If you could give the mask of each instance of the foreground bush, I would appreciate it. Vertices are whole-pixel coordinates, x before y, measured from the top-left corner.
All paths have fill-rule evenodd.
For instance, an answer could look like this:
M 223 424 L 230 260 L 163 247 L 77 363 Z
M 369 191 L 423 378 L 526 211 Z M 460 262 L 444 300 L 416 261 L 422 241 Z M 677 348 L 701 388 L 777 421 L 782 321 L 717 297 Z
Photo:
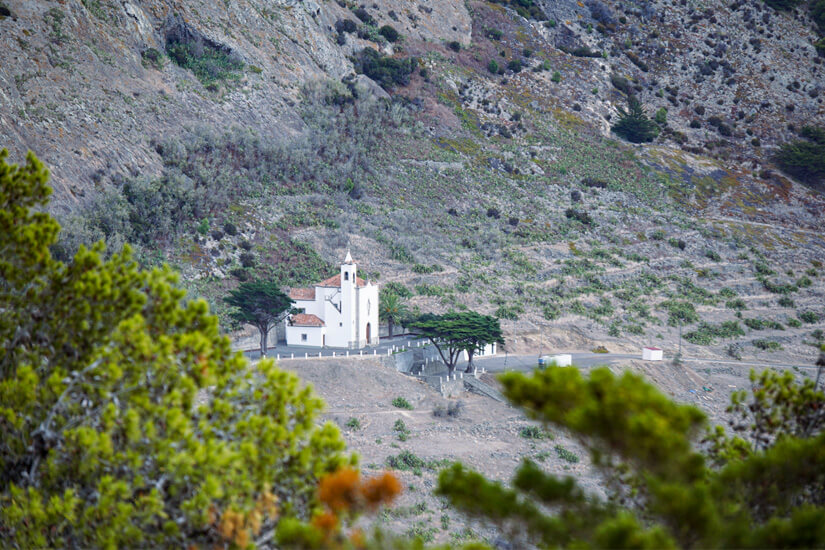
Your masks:
M 132 260 L 128 247 L 105 262 L 101 259 L 102 245 L 80 249 L 69 264 L 54 261 L 49 250 L 59 232 L 57 223 L 41 211 L 50 193 L 46 171 L 32 153 L 22 168 L 5 164 L 6 151 L 0 153 L 0 385 L 0 534 L 5 546 L 24 548 L 69 547 L 85 548 L 223 546 L 231 543 L 243 547 L 271 538 L 277 518 L 308 518 L 319 505 L 315 491 L 320 477 L 350 463 L 337 427 L 317 424 L 322 402 L 300 386 L 298 379 L 264 360 L 253 370 L 240 354 L 234 353 L 202 300 L 185 301 L 170 270 L 140 271 Z
M 790 372 L 780 374 L 770 370 L 751 375 L 752 390 L 732 394 L 730 432 L 720 427 L 704 432 L 705 456 L 696 449 L 706 423 L 705 415 L 696 407 L 675 403 L 633 372 L 615 375 L 607 368 L 594 369 L 586 379 L 576 368 L 552 366 L 528 376 L 519 372 L 501 375 L 505 396 L 533 418 L 566 429 L 590 452 L 590 461 L 603 475 L 607 500 L 586 491 L 574 478 L 554 475 L 527 459 L 517 470 L 510 486 L 488 480 L 458 464 L 441 473 L 437 491 L 465 513 L 494 522 L 504 531 L 510 547 L 643 548 L 813 548 L 825 545 L 825 414 L 825 394 L 810 377 L 798 384 Z M 579 456 L 557 448 L 560 458 L 574 462 Z M 818 364 L 825 366 L 825 346 Z

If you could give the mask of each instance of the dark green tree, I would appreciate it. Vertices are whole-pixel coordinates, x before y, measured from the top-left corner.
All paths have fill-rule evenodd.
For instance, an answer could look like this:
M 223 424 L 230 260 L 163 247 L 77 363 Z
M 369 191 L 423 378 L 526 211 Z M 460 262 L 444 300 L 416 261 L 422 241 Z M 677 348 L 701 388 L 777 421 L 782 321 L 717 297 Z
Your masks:
M 394 325 L 398 324 L 408 318 L 409 312 L 406 304 L 403 298 L 396 293 L 382 286 L 379 298 L 379 317 L 381 321 L 387 322 L 389 339 L 393 337 L 393 333 Z
M 334 424 L 318 425 L 321 401 L 293 375 L 279 370 L 267 359 L 251 369 L 241 354 L 233 352 L 203 300 L 186 300 L 169 268 L 140 271 L 127 248 L 104 261 L 102 245 L 81 249 L 64 265 L 49 253 L 60 228 L 46 212 L 48 173 L 31 153 L 23 167 L 6 164 L 6 151 L 0 152 L 0 539 L 3 548 L 136 548 L 245 547 L 269 543 L 278 520 L 291 517 L 307 519 L 320 506 L 316 490 L 321 476 L 353 463 Z
M 809 6 L 810 15 L 815 24 L 818 26 L 821 33 L 825 33 L 825 0 L 812 0 Z
M 708 432 L 702 444 L 707 453 L 699 452 L 699 436 L 706 427 L 705 414 L 693 406 L 676 404 L 636 374 L 627 371 L 619 377 L 606 368 L 594 369 L 586 379 L 577 369 L 553 366 L 529 376 L 517 372 L 501 375 L 505 395 L 531 417 L 569 431 L 590 454 L 591 461 L 606 481 L 607 500 L 588 493 L 571 477 L 559 477 L 527 460 L 517 469 L 511 488 L 457 465 L 441 473 L 437 492 L 468 514 L 496 522 L 506 533 L 514 548 L 533 544 L 541 547 L 654 548 L 811 548 L 825 545 L 825 435 L 823 427 L 825 397 L 816 379 L 796 383 L 792 374 L 768 371 L 752 376 L 753 386 L 750 399 L 744 391 L 734 395 L 731 407 L 733 436 L 720 427 Z
M 473 312 L 452 312 L 441 315 L 426 314 L 419 317 L 409 324 L 418 333 L 420 337 L 429 339 L 437 349 L 450 374 L 454 372 L 458 361 L 462 352 L 467 352 L 468 358 L 467 372 L 472 372 L 473 366 L 472 362 L 474 354 L 489 344 L 495 343 L 502 346 L 504 342 L 499 320 L 495 317 L 483 315 Z
M 653 141 L 659 134 L 659 126 L 645 114 L 642 105 L 636 97 L 632 95 L 628 97 L 628 109 L 618 108 L 619 119 L 616 124 L 612 126 L 612 131 L 621 137 L 633 143 L 640 143 Z
M 777 10 L 790 10 L 802 3 L 802 0 L 765 0 L 765 3 L 769 6 Z
M 809 183 L 821 183 L 825 177 L 825 129 L 807 126 L 800 131 L 800 135 L 806 139 L 794 141 L 782 144 L 774 159 L 778 166 L 785 172 L 799 179 Z
M 223 299 L 226 303 L 237 308 L 229 315 L 239 322 L 255 326 L 260 331 L 260 349 L 262 357 L 266 356 L 268 349 L 267 345 L 268 333 L 277 323 L 282 322 L 289 313 L 293 302 L 288 296 L 281 291 L 277 282 L 257 280 L 241 283 L 238 288 L 230 291 L 230 296 Z

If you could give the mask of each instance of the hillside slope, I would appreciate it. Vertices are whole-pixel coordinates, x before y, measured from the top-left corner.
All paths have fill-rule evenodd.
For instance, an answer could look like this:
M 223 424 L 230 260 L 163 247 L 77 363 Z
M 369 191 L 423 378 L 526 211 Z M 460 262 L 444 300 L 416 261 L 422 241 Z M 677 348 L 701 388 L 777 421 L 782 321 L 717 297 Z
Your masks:
M 184 273 L 184 285 L 210 301 L 226 323 L 221 297 L 241 279 L 275 276 L 286 285 L 314 282 L 329 274 L 348 246 L 369 276 L 410 295 L 411 304 L 423 311 L 470 307 L 498 315 L 526 347 L 543 328 L 581 331 L 616 346 L 649 342 L 675 349 L 680 322 L 689 336 L 689 352 L 808 361 L 823 324 L 823 193 L 784 176 L 769 160 L 779 144 L 795 138 L 802 125 L 825 125 L 823 63 L 814 45 L 817 36 L 804 8 L 779 13 L 760 2 L 522 2 L 384 0 L 363 6 L 345 2 L 246 0 L 206 1 L 2 0 L 9 14 L 0 21 L 0 142 L 18 159 L 31 148 L 52 168 L 56 209 L 66 229 L 61 253 L 103 237 L 112 246 L 133 242 L 143 263 L 169 262 Z M 638 99 L 660 133 L 652 143 L 630 144 L 610 131 L 630 95 Z

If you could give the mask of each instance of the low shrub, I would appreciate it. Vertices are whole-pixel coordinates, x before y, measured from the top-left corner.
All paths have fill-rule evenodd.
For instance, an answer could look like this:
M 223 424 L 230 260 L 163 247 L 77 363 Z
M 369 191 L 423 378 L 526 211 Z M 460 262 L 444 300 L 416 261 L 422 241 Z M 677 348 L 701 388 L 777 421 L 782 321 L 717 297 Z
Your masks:
M 706 257 L 711 260 L 716 262 L 720 262 L 722 259 L 720 255 L 716 252 L 713 250 L 709 249 L 705 251 L 705 257 Z
M 560 445 L 555 445 L 554 448 L 559 458 L 570 463 L 579 463 L 579 456 Z
M 392 400 L 392 405 L 397 408 L 409 410 L 413 410 L 414 407 L 404 397 L 398 396 Z
M 415 71 L 418 64 L 417 58 L 405 58 L 401 59 L 384 56 L 371 48 L 364 48 L 353 59 L 354 66 L 356 73 L 364 74 L 378 83 L 384 88 L 388 90 L 398 85 L 404 86 L 409 84 L 411 74 Z
M 806 311 L 798 314 L 798 318 L 804 323 L 813 324 L 818 322 L 820 317 L 816 312 L 812 311 Z
M 384 293 L 394 294 L 402 298 L 409 298 L 413 296 L 413 293 L 404 284 L 395 281 L 391 281 L 386 283 L 381 286 L 381 292 Z
M 335 26 L 336 32 L 340 34 L 343 33 L 355 33 L 358 27 L 356 23 L 350 19 L 344 19 L 336 21 Z
M 238 233 L 237 227 L 232 223 L 230 222 L 226 222 L 223 227 L 223 231 L 226 235 L 231 236 L 236 236 Z
M 589 188 L 594 188 L 605 189 L 609 186 L 606 181 L 595 178 L 590 177 L 586 177 L 581 180 L 581 184 Z
M 395 456 L 389 456 L 387 459 L 387 465 L 393 469 L 406 471 L 425 468 L 428 463 L 407 449 Z
M 777 302 L 778 305 L 782 307 L 789 308 L 794 308 L 795 306 L 795 301 L 791 298 L 787 296 L 781 296 Z
M 350 429 L 353 430 L 358 430 L 361 428 L 361 424 L 358 418 L 352 417 L 346 422 L 345 426 Z
M 733 310 L 742 311 L 748 309 L 744 300 L 740 298 L 735 298 L 737 299 L 730 300 L 726 302 L 726 307 Z
M 550 321 L 558 319 L 561 315 L 562 310 L 558 304 L 554 303 L 549 303 L 542 306 L 542 314 L 543 318 Z
M 664 106 L 656 111 L 654 116 L 654 120 L 657 124 L 661 125 L 665 125 L 667 122 L 667 110 Z
M 394 424 L 393 429 L 399 441 L 406 441 L 411 433 L 402 419 L 397 419 Z
M 254 254 L 249 252 L 245 252 L 240 254 L 239 258 L 241 265 L 245 268 L 253 268 L 256 264 L 256 260 Z
M 573 219 L 587 226 L 591 226 L 594 222 L 591 216 L 586 212 L 581 211 L 573 208 L 569 208 L 565 210 L 565 216 L 569 219 Z
M 586 46 L 582 46 L 571 50 L 561 47 L 560 49 L 571 55 L 578 57 L 597 58 L 602 57 L 602 52 L 593 50 Z
M 630 51 L 626 51 L 626 55 L 631 62 L 644 72 L 649 72 L 649 66 L 634 53 Z
M 411 270 L 415 273 L 420 274 L 429 274 L 439 272 L 443 270 L 442 266 L 438 264 L 425 265 L 417 263 L 412 266 Z
M 182 68 L 190 70 L 206 88 L 214 87 L 218 82 L 240 79 L 244 64 L 242 60 L 233 54 L 230 49 L 204 40 L 197 41 L 170 41 L 165 48 L 170 59 Z
M 668 300 L 659 304 L 659 307 L 667 311 L 669 315 L 668 320 L 668 325 L 675 327 L 681 325 L 692 324 L 698 321 L 699 317 L 695 309 L 694 304 L 686 301 Z
M 497 74 L 498 73 L 500 68 L 498 63 L 493 59 L 491 59 L 488 64 L 487 67 L 488 71 L 493 74 Z
M 542 439 L 546 438 L 550 435 L 538 426 L 525 426 L 520 429 L 519 432 L 520 437 L 527 439 Z
M 365 24 L 370 25 L 375 25 L 375 20 L 368 12 L 364 7 L 358 7 L 352 10 L 355 16 Z
M 388 42 L 393 43 L 398 41 L 400 37 L 399 32 L 390 25 L 385 25 L 379 28 L 379 34 L 385 38 Z
M 611 84 L 618 90 L 630 96 L 633 92 L 632 84 L 628 79 L 622 76 L 613 73 L 610 77 Z
M 504 33 L 500 30 L 492 28 L 490 28 L 486 30 L 485 34 L 489 39 L 498 41 L 502 39 Z
M 157 70 L 162 70 L 164 65 L 164 56 L 158 49 L 149 47 L 141 53 L 143 65 L 146 67 L 150 66 Z
M 520 60 L 516 59 L 509 61 L 507 65 L 507 69 L 515 73 L 521 72 L 522 68 L 522 64 Z
M 758 349 L 766 351 L 778 351 L 783 349 L 782 345 L 778 342 L 765 339 L 753 339 L 752 344 Z
M 718 339 L 726 339 L 733 338 L 737 336 L 743 336 L 745 333 L 737 321 L 726 321 L 716 325 L 705 322 L 700 323 L 696 330 L 689 332 L 685 335 L 685 339 L 689 342 L 699 345 L 709 345 L 714 343 Z

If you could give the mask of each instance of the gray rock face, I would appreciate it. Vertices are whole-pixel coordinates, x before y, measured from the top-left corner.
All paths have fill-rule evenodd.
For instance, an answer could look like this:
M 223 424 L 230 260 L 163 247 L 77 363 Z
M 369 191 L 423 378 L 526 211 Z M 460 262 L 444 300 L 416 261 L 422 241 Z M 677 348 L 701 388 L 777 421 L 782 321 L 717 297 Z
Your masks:
M 354 72 L 348 55 L 373 43 L 353 37 L 346 45 L 338 45 L 334 22 L 354 15 L 334 2 L 283 0 L 184 1 L 159 0 L 104 2 L 88 10 L 81 2 L 54 3 L 46 0 L 4 0 L 13 16 L 0 19 L 3 46 L 0 50 L 0 147 L 9 148 L 13 160 L 22 160 L 27 150 L 33 150 L 51 169 L 55 192 L 53 208 L 68 209 L 101 184 L 124 175 L 152 175 L 160 172 L 160 159 L 149 143 L 154 139 L 179 134 L 188 126 L 203 125 L 218 127 L 237 125 L 254 128 L 258 133 L 276 135 L 295 131 L 295 105 L 306 82 L 329 78 L 337 80 Z M 433 4 L 431 9 L 403 0 L 386 0 L 368 9 L 379 25 L 390 24 L 409 40 L 456 40 L 469 44 L 472 21 L 463 1 L 445 0 Z M 189 71 L 179 67 L 164 56 L 159 64 L 147 63 L 143 57 L 151 48 L 163 54 L 168 41 L 179 39 L 205 43 L 242 60 L 247 65 L 238 83 L 209 90 Z M 358 82 L 377 97 L 387 97 L 386 92 L 363 76 Z

